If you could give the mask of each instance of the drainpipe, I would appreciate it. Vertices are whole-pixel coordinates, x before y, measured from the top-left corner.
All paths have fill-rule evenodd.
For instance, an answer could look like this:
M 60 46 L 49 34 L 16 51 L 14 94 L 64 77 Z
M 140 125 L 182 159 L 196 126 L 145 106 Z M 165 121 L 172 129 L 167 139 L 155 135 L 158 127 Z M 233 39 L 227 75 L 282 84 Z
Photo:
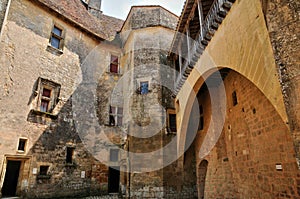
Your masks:
M 186 32 L 187 40 L 187 49 L 188 47 L 187 51 L 188 57 L 187 55 L 188 61 L 189 64 L 190 62 L 190 40 L 189 36 L 190 38 L 189 26 L 188 24 Z
M 200 25 L 200 32 L 201 40 L 203 40 L 203 27 L 202 29 L 203 25 L 203 19 L 202 12 L 203 14 L 202 9 L 202 5 L 200 0 L 198 0 L 198 10 Z
M 8 0 L 8 2 L 6 8 L 5 14 L 3 20 L 2 26 L 0 30 L 0 40 L 1 40 L 3 32 L 4 27 L 6 24 L 9 11 L 10 6 L 11 4 L 11 0 Z

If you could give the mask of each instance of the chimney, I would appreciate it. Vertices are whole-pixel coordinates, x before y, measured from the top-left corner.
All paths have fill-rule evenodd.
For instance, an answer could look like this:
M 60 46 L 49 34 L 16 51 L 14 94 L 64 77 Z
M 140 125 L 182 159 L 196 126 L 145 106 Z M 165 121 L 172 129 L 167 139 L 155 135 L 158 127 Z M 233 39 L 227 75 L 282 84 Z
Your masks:
M 91 14 L 98 18 L 100 18 L 101 12 L 102 14 L 101 8 L 101 4 L 102 0 L 85 0 L 87 4 L 88 10 Z

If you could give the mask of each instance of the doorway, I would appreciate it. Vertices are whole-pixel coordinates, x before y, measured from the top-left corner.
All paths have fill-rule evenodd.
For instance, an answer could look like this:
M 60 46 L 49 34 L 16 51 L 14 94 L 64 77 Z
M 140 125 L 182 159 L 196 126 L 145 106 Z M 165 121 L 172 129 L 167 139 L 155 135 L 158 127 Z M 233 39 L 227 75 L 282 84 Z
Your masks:
M 18 183 L 19 173 L 20 173 L 21 161 L 18 161 L 8 160 L 7 163 L 6 171 L 3 185 L 2 190 L 2 196 L 10 197 L 11 196 L 16 196 L 16 192 Z
M 118 193 L 119 191 L 120 174 L 119 167 L 109 167 L 109 171 L 108 188 L 108 192 L 111 193 Z
M 198 173 L 199 177 L 198 176 L 199 192 L 199 197 L 200 199 L 204 199 L 205 193 L 205 186 L 207 170 L 208 166 L 208 162 L 207 160 L 203 160 L 200 164 L 198 169 Z

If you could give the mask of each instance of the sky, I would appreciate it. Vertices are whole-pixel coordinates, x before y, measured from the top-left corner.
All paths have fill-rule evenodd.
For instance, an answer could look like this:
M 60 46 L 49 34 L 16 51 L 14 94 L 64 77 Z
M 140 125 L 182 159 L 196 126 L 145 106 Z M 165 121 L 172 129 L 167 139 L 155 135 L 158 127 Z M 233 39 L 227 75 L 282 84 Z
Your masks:
M 138 5 L 159 5 L 167 9 L 175 14 L 179 16 L 181 13 L 183 6 L 185 0 L 102 0 L 102 10 L 104 14 L 118 18 L 125 20 L 130 10 L 131 6 Z

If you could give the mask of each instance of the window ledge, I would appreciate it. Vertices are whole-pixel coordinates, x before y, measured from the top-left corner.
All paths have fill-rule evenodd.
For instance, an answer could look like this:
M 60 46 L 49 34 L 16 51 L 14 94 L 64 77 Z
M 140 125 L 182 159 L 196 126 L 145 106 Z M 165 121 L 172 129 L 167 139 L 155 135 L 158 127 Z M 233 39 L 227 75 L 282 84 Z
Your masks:
M 122 125 L 116 125 L 104 124 L 104 126 L 108 127 L 112 127 L 119 128 L 124 126 Z
M 177 135 L 177 131 L 172 131 L 168 128 L 166 132 L 167 135 Z
M 25 154 L 25 151 L 21 150 L 17 150 L 17 153 L 20 154 Z
M 42 111 L 32 109 L 29 113 L 27 119 L 28 122 L 36 123 L 41 124 L 45 124 L 43 125 L 50 124 L 54 119 L 55 121 L 58 117 L 58 115 L 54 115 L 50 113 L 44 112 L 40 112 Z
M 51 175 L 37 175 L 37 179 L 50 179 L 51 177 Z
M 49 44 L 47 46 L 47 51 L 48 51 L 56 55 L 60 55 L 64 53 L 63 52 L 62 49 L 58 49 L 54 47 Z
M 74 163 L 66 163 L 65 166 L 68 167 L 76 167 L 76 164 Z
M 41 116 L 53 119 L 57 119 L 58 115 L 54 115 L 54 114 L 48 112 L 44 112 L 37 110 L 32 109 L 30 112 L 30 113 Z
M 122 76 L 122 73 L 115 73 L 107 71 L 106 72 L 107 74 L 112 75 L 118 76 Z

